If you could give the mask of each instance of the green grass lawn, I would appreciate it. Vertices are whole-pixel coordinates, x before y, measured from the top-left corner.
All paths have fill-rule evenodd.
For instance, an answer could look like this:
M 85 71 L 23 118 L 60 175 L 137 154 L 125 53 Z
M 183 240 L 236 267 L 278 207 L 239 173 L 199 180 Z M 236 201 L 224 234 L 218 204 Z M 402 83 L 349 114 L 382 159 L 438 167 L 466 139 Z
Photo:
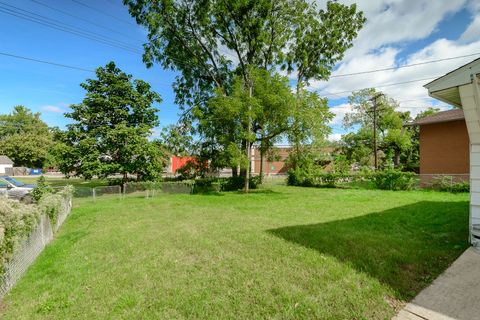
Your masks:
M 94 203 L 88 199 L 78 199 L 72 214 L 60 230 L 55 241 L 47 248 L 3 302 L 3 319 L 313 319 L 389 319 L 400 305 L 414 296 L 452 263 L 468 245 L 468 194 L 453 194 L 419 191 L 403 192 L 301 188 L 272 185 L 271 190 L 263 190 L 247 195 L 232 193 L 217 195 L 166 195 L 148 199 L 138 197 L 116 198 L 100 198 Z

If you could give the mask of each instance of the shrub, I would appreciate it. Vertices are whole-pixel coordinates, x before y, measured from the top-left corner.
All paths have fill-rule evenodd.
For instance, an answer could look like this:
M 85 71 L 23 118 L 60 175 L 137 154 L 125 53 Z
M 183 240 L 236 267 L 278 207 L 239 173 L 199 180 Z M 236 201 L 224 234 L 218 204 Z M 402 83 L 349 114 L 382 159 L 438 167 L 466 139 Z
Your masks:
M 197 194 L 202 193 L 215 193 L 221 191 L 221 183 L 219 179 L 215 178 L 204 178 L 200 179 L 194 180 L 193 193 Z
M 287 181 L 287 185 L 294 186 L 312 187 L 316 185 L 315 180 L 315 176 L 312 170 L 307 169 L 299 167 L 298 167 L 294 169 L 290 169 L 288 172 Z
M 243 189 L 245 184 L 245 178 L 240 176 L 236 176 L 238 177 L 234 177 L 224 178 L 220 180 L 221 187 L 221 191 L 235 191 Z M 256 177 L 251 177 L 249 180 L 249 185 L 250 189 L 257 189 L 258 187 L 261 183 L 261 177 L 259 176 L 254 176 Z
M 334 187 L 338 186 L 338 183 L 344 178 L 348 178 L 348 175 L 340 173 L 336 173 L 333 172 L 329 173 L 321 173 L 317 174 L 316 178 L 319 182 L 319 186 Z
M 62 205 L 62 199 L 70 197 L 73 192 L 73 188 L 69 186 L 56 194 L 46 193 L 40 198 L 36 204 L 25 204 L 18 201 L 4 197 L 0 197 L 0 274 L 3 273 L 5 264 L 11 259 L 17 245 L 23 239 L 24 239 L 36 228 L 41 216 L 44 214 L 48 216 L 52 224 L 55 224 Z
M 412 172 L 403 172 L 398 170 L 390 169 L 386 169 L 388 170 L 378 171 L 371 173 L 371 179 L 374 184 L 376 188 L 380 189 L 389 190 L 410 190 L 414 187 L 415 181 L 415 174 Z
M 38 178 L 36 187 L 30 192 L 32 196 L 35 201 L 39 201 L 42 196 L 47 193 L 52 193 L 53 191 L 52 187 L 47 183 L 45 178 L 43 175 Z
M 437 176 L 432 179 L 431 184 L 431 188 L 436 189 L 434 190 L 445 191 L 454 193 L 469 192 L 470 190 L 470 186 L 468 181 L 466 181 L 454 182 L 454 178 L 451 176 Z
M 295 169 L 289 169 L 287 179 L 287 184 L 292 186 L 315 187 L 336 187 L 341 180 L 350 176 L 342 173 L 332 172 L 324 173 L 317 170 L 308 170 L 301 168 L 297 168 Z

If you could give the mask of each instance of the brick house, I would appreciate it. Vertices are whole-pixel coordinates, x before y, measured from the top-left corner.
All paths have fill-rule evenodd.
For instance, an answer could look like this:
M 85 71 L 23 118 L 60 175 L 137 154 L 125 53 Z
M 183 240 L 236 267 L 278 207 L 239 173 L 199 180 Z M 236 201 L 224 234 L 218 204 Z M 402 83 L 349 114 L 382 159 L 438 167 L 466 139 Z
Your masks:
M 468 181 L 469 177 L 469 138 L 465 120 L 463 109 L 452 109 L 454 110 L 443 111 L 427 117 L 417 120 L 410 124 L 419 126 L 420 130 L 420 137 L 419 141 L 420 149 L 420 174 L 422 184 L 426 184 L 434 177 L 440 175 L 447 175 L 452 177 L 456 181 Z
M 275 161 L 270 161 L 264 156 L 263 163 L 263 173 L 266 175 L 270 175 L 287 174 L 289 168 L 286 164 L 286 161 L 291 151 L 291 146 L 278 146 L 274 148 L 275 155 L 274 159 L 269 159 Z M 261 159 L 260 150 L 254 147 L 252 150 L 252 174 L 256 175 L 260 173 Z

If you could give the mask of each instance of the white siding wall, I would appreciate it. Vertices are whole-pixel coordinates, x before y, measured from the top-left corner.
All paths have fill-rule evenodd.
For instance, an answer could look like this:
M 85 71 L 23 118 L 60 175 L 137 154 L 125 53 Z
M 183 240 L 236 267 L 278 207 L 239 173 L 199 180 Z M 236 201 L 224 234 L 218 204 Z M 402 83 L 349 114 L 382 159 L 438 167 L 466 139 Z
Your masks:
M 469 84 L 458 87 L 461 99 L 470 140 L 470 231 L 474 225 L 480 226 L 480 101 L 478 101 L 478 95 L 475 91 L 477 90 L 475 84 Z M 471 241 L 473 245 L 480 246 L 480 242 L 471 236 Z
M 5 174 L 5 168 L 11 168 L 14 166 L 10 164 L 0 164 L 0 174 Z

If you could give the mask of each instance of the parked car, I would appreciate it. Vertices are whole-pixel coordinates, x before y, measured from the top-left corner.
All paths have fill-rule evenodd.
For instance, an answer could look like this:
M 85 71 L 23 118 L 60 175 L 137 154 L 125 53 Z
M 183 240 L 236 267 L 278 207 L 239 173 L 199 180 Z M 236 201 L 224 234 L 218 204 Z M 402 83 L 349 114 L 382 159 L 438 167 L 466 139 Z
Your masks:
M 31 202 L 32 200 L 30 193 L 37 185 L 31 184 L 26 184 L 13 178 L 9 176 L 0 176 L 0 195 L 6 195 L 10 198 L 15 199 L 26 202 Z

